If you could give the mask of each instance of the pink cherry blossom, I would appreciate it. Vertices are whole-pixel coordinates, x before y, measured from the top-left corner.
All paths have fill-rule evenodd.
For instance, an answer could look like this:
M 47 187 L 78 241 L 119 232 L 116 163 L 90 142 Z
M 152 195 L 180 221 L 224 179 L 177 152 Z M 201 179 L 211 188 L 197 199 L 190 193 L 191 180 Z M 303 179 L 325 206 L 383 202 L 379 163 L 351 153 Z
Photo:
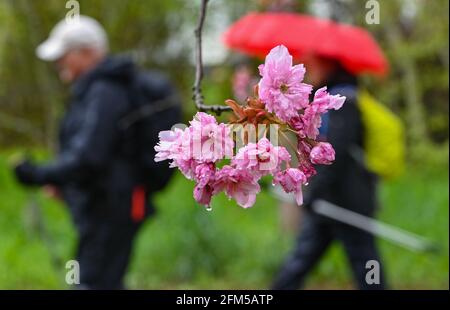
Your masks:
M 209 124 L 217 124 L 217 121 L 215 117 L 204 112 L 197 112 L 194 116 L 193 118 L 194 119 L 189 122 L 192 128 L 197 129 L 201 129 L 201 127 L 203 127 Z
M 303 160 L 301 161 L 300 161 L 297 168 L 301 171 L 303 172 L 303 173 L 306 177 L 308 179 L 315 175 L 316 175 L 317 172 L 312 163 L 308 160 Z
M 207 184 L 206 186 L 201 186 L 197 184 L 194 189 L 193 195 L 195 200 L 200 204 L 207 206 L 211 205 L 210 204 L 213 193 L 213 187 Z
M 298 115 L 298 110 L 304 108 L 308 105 L 308 97 L 313 87 L 302 82 L 306 71 L 302 64 L 292 66 L 292 57 L 285 46 L 279 45 L 270 51 L 265 60 L 265 64 L 259 66 L 259 70 L 262 77 L 259 83 L 259 97 L 265 105 L 267 110 L 276 114 L 281 120 L 288 121 L 289 119 Z
M 315 92 L 313 103 L 314 104 L 323 106 L 327 110 L 333 109 L 336 110 L 340 109 L 344 103 L 346 99 L 346 97 L 345 96 L 337 95 L 331 95 L 327 92 L 327 88 L 326 86 L 319 89 Z
M 305 138 L 304 129 L 304 123 L 302 117 L 299 115 L 296 116 L 291 118 L 288 123 L 297 133 L 298 138 Z
M 197 183 L 201 186 L 206 186 L 206 184 L 210 184 L 213 183 L 215 176 L 216 169 L 214 164 L 212 163 L 200 163 L 202 164 L 198 164 L 195 168 L 195 172 L 194 177 Z
M 305 141 L 302 139 L 298 139 L 298 143 L 297 147 L 298 151 L 302 153 L 306 158 L 309 158 L 310 153 L 312 148 L 310 144 L 309 144 Z
M 180 158 L 173 160 L 173 162 L 168 166 L 171 168 L 179 167 L 177 168 L 182 172 L 185 177 L 189 179 L 193 179 L 194 177 L 193 171 L 194 171 L 197 165 L 196 161 L 192 159 L 187 159 L 187 160 Z
M 187 178 L 192 179 L 194 175 L 194 170 L 199 163 L 212 163 L 227 157 L 232 157 L 234 143 L 231 136 L 229 127 L 224 124 L 218 124 L 214 117 L 202 112 L 198 112 L 194 117 L 189 126 L 184 130 L 177 128 L 171 131 L 164 131 L 159 134 L 160 141 L 155 148 L 156 153 L 154 161 L 171 160 L 170 167 L 178 167 Z
M 329 143 L 324 142 L 320 142 L 315 146 L 313 147 L 310 153 L 310 158 L 312 163 L 315 164 L 323 164 L 328 165 L 332 163 L 334 161 L 335 157 L 335 152 L 331 144 Z
M 186 151 L 186 145 L 183 141 L 189 141 L 189 132 L 185 130 L 184 131 L 176 127 L 173 131 L 163 131 L 159 133 L 160 142 L 155 147 L 156 154 L 155 159 L 156 162 L 164 160 L 171 160 L 170 166 L 171 168 L 178 167 L 183 174 L 189 179 L 192 179 L 193 175 L 193 171 L 197 163 L 192 157 L 192 152 Z
M 302 185 L 306 183 L 307 179 L 304 173 L 298 169 L 294 168 L 289 168 L 289 169 L 277 173 L 274 178 L 274 184 L 280 184 L 286 193 L 294 192 L 296 201 L 298 205 L 302 205 L 303 203 Z
M 194 197 L 197 202 L 204 205 L 209 206 L 212 197 L 213 189 L 214 191 L 213 185 L 215 180 L 216 168 L 214 163 L 201 163 L 196 166 L 194 172 L 194 179 L 197 183 L 194 189 Z
M 209 206 L 213 196 L 223 191 L 230 199 L 234 199 L 241 206 L 245 208 L 253 206 L 260 191 L 259 181 L 262 176 L 273 175 L 273 184 L 279 184 L 285 192 L 295 194 L 297 204 L 303 204 L 302 187 L 316 173 L 315 164 L 331 164 L 335 158 L 335 152 L 331 144 L 317 141 L 322 115 L 332 109 L 341 109 L 346 97 L 338 95 L 330 95 L 324 86 L 315 92 L 313 101 L 309 104 L 309 96 L 313 86 L 302 83 L 306 71 L 302 64 L 293 66 L 292 57 L 285 46 L 280 45 L 272 49 L 266 58 L 265 63 L 259 67 L 261 78 L 259 85 L 259 97 L 247 101 L 247 105 L 241 106 L 237 104 L 232 108 L 237 120 L 233 122 L 245 125 L 276 124 L 283 130 L 296 133 L 297 145 L 288 143 L 298 160 L 291 163 L 291 157 L 285 146 L 276 146 L 264 137 L 256 143 L 248 143 L 233 154 L 234 143 L 231 133 L 231 128 L 226 124 L 218 123 L 215 117 L 203 112 L 197 113 L 187 128 L 159 132 L 159 142 L 155 147 L 155 161 L 169 160 L 172 168 L 177 167 L 186 178 L 194 180 L 196 184 L 193 193 L 194 198 L 198 203 Z M 245 94 L 242 91 L 244 84 L 249 78 L 244 75 L 239 83 L 242 98 Z M 230 164 L 217 168 L 223 159 L 231 159 Z
M 240 149 L 232 161 L 232 166 L 236 167 L 239 169 L 246 169 L 261 176 L 273 173 L 279 170 L 283 161 L 286 162 L 290 161 L 291 157 L 285 147 L 279 146 L 275 146 L 266 138 L 261 138 L 257 144 L 250 143 Z
M 194 159 L 204 162 L 215 162 L 226 157 L 230 158 L 232 155 L 234 144 L 230 132 L 230 128 L 224 124 L 218 124 L 214 117 L 203 112 L 198 112 L 190 123 L 191 126 L 188 129 L 190 133 L 189 138 L 185 140 L 184 145 L 189 147 L 189 151 L 192 152 Z
M 329 110 L 334 109 L 336 110 L 341 108 L 346 99 L 344 96 L 336 95 L 331 95 L 326 91 L 326 87 L 322 87 L 315 92 L 314 99 L 312 103 L 305 109 L 304 113 L 301 117 L 302 123 L 303 121 L 302 128 L 303 134 L 312 139 L 316 139 L 319 133 L 318 129 L 321 125 L 321 116 Z
M 156 162 L 174 158 L 175 154 L 174 154 L 180 140 L 181 135 L 183 134 L 183 130 L 177 128 L 173 131 L 169 130 L 160 132 L 159 135 L 160 142 L 155 147 L 156 154 L 155 159 Z
M 259 178 L 247 170 L 237 169 L 227 165 L 226 165 L 216 173 L 216 181 L 214 185 L 214 194 L 224 191 L 227 196 L 236 200 L 239 205 L 244 208 L 250 208 L 255 202 L 257 193 L 260 193 L 260 187 L 258 183 Z

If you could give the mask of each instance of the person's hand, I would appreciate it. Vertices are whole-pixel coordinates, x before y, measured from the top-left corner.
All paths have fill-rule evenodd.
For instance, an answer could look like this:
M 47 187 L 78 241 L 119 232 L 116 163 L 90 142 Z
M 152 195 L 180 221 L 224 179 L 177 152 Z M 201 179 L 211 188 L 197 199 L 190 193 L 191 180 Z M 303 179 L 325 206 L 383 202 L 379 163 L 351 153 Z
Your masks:
M 32 185 L 36 183 L 36 168 L 30 161 L 26 160 L 24 161 L 23 161 L 14 168 L 14 170 L 17 180 L 21 183 L 27 185 Z
M 60 191 L 56 186 L 50 185 L 46 185 L 43 187 L 43 191 L 46 196 L 50 198 L 59 199 L 57 200 L 62 200 L 62 196 Z

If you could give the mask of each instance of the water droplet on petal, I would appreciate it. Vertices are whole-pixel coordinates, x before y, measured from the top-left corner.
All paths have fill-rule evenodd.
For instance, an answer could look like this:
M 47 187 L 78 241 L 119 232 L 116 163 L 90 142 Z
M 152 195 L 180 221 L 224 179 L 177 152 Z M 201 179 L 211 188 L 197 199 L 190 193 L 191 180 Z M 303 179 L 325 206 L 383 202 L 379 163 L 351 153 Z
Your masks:
M 308 186 L 310 184 L 307 182 L 303 185 Z
M 212 207 L 209 205 L 206 206 L 206 211 L 212 211 Z

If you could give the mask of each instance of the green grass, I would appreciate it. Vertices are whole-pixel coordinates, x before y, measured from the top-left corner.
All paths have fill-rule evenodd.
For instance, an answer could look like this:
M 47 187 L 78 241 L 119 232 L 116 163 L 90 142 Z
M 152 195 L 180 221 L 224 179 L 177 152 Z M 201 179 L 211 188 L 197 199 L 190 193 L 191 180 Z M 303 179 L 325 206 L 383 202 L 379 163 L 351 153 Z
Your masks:
M 127 279 L 130 288 L 151 289 L 200 289 L 267 288 L 273 276 L 293 242 L 293 235 L 280 228 L 279 213 L 276 200 L 265 192 L 258 196 L 256 205 L 251 209 L 242 209 L 222 195 L 212 200 L 213 211 L 209 212 L 195 203 L 192 197 L 192 183 L 177 175 L 166 190 L 155 198 L 158 214 L 145 224 L 136 243 L 135 252 Z M 64 262 L 72 258 L 76 241 L 76 234 L 64 205 L 48 198 L 35 190 L 35 196 L 40 208 L 33 207 L 29 200 L 34 194 L 17 185 L 11 175 L 7 161 L 9 154 L 4 152 L 0 159 L 0 289 L 55 289 L 66 288 L 64 264 L 51 263 L 54 256 Z M 394 181 L 382 184 L 380 191 L 381 208 L 380 219 L 384 221 L 424 236 L 438 243 L 443 248 L 439 254 L 418 254 L 380 240 L 379 243 L 391 288 L 448 289 L 449 272 L 448 249 L 448 160 L 442 165 L 410 168 L 404 176 Z M 345 257 L 340 245 L 335 243 L 308 280 L 306 288 L 352 288 L 351 278 Z

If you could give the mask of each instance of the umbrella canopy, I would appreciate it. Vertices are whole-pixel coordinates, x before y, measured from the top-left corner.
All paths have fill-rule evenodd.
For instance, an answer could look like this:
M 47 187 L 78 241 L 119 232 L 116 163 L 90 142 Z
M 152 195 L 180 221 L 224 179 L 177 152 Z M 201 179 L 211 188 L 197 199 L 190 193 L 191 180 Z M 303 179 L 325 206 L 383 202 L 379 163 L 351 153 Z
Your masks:
M 297 59 L 310 52 L 326 57 L 338 60 L 347 70 L 354 74 L 358 74 L 367 72 L 379 75 L 383 75 L 388 69 L 388 64 L 380 48 L 371 35 L 365 30 L 361 28 L 311 16 L 291 13 L 281 13 L 251 13 L 243 17 L 230 26 L 223 36 L 224 42 L 228 47 L 252 56 L 263 57 L 274 47 L 281 44 L 285 45 L 293 56 Z

